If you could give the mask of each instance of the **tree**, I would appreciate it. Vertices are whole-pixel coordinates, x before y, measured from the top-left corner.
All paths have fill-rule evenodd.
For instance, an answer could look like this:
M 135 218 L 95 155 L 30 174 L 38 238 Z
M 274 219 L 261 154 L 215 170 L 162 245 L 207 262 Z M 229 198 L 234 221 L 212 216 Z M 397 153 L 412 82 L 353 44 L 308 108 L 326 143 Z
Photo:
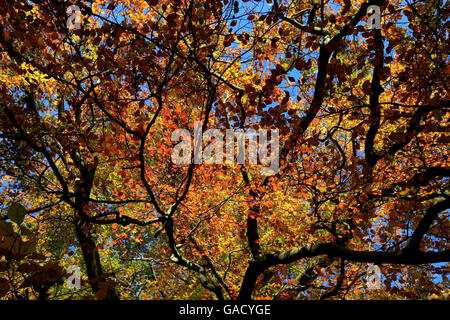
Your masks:
M 43 298 L 91 298 L 93 292 L 98 299 L 260 299 L 359 299 L 448 298 L 449 214 L 448 105 L 448 4 L 441 1 L 301 1 L 167 0 L 30 1 L 7 3 L 0 0 L 1 87 L 0 102 L 1 197 L 5 211 L 17 202 L 26 208 L 25 225 L 34 232 L 38 249 L 56 266 L 81 265 L 87 278 L 80 291 L 70 291 L 57 281 L 47 288 Z M 262 163 L 203 164 L 176 164 L 171 160 L 173 131 L 180 128 L 193 131 L 194 122 L 201 121 L 201 131 L 278 129 L 280 138 L 279 170 L 273 175 L 261 175 Z M 381 29 L 367 27 L 368 7 L 379 6 L 382 16 Z M 381 289 L 371 289 L 368 266 L 380 268 Z M 0 268 L 0 292 L 8 291 L 12 284 L 3 274 L 11 269 Z

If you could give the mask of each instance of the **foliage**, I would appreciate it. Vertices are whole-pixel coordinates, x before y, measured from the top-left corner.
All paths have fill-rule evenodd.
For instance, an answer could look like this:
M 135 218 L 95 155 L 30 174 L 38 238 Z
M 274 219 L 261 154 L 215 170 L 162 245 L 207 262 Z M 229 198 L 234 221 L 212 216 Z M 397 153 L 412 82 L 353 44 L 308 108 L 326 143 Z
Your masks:
M 0 298 L 10 299 L 304 299 L 448 299 L 449 219 L 448 53 L 449 3 L 444 1 L 360 0 L 303 1 L 165 0 L 0 1 L 0 196 L 4 218 L 1 222 Z M 204 164 L 176 165 L 171 161 L 172 132 L 179 127 L 193 131 L 194 121 L 202 121 L 202 129 L 280 129 L 280 169 L 275 176 L 260 175 L 261 164 Z M 66 288 L 63 279 L 68 265 L 82 266 L 83 286 L 79 291 Z M 366 29 L 368 6 L 379 5 L 383 16 L 381 29 Z M 369 264 L 381 267 L 381 289 L 369 289 L 365 283 Z M 66 9 L 71 5 L 80 7 L 82 19 L 80 29 L 68 29 Z
M 64 274 L 64 269 L 53 262 L 46 261 L 47 257 L 36 252 L 36 238 L 33 232 L 21 224 L 25 213 L 25 208 L 18 203 L 14 203 L 9 208 L 7 217 L 16 224 L 16 229 L 11 222 L 0 220 L 0 273 L 3 275 L 0 278 L 0 298 L 3 297 L 11 299 L 30 299 L 35 298 L 43 301 L 49 297 L 48 290 L 59 282 Z

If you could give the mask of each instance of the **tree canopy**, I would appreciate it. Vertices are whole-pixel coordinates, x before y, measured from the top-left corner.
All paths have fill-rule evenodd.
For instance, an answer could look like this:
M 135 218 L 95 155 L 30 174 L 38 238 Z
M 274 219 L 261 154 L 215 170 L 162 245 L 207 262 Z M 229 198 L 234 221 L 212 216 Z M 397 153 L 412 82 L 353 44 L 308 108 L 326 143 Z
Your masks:
M 448 299 L 449 289 L 449 168 L 448 102 L 449 2 L 438 0 L 304 0 L 144 0 L 0 1 L 0 299 Z M 271 174 L 262 174 L 263 163 L 238 162 L 177 164 L 172 161 L 173 131 L 184 128 L 193 134 L 196 121 L 202 132 L 215 128 L 225 136 L 226 130 L 279 130 L 279 169 Z M 67 269 L 73 265 L 81 267 L 81 289 L 67 288 Z M 375 13 L 367 9 L 375 5 L 381 9 L 381 28 L 368 27 Z M 371 286 L 372 277 L 378 277 L 378 287 Z

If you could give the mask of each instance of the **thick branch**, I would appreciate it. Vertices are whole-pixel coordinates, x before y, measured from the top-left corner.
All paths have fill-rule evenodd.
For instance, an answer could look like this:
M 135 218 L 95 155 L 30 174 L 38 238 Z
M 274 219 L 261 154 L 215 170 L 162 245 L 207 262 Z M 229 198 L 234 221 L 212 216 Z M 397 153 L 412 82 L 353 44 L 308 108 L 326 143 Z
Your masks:
M 437 203 L 429 208 L 422 219 L 419 223 L 416 229 L 412 235 L 410 240 L 406 249 L 409 250 L 418 250 L 420 244 L 425 234 L 428 230 L 439 213 L 446 209 L 450 208 L 450 198 L 445 200 Z
M 288 264 L 303 258 L 325 255 L 342 258 L 349 261 L 357 262 L 381 264 L 386 263 L 411 265 L 416 264 L 446 262 L 450 261 L 450 250 L 439 252 L 406 251 L 394 252 L 357 251 L 335 243 L 321 243 L 314 245 L 310 245 L 282 252 L 273 252 L 265 254 L 261 259 L 251 262 L 246 272 L 243 280 L 238 298 L 240 300 L 250 300 L 258 277 L 263 271 L 272 266 L 280 264 Z
M 365 139 L 365 157 L 367 164 L 371 167 L 375 166 L 379 158 L 379 157 L 374 149 L 374 140 L 380 126 L 381 114 L 379 103 L 379 98 L 383 90 L 379 74 L 383 66 L 384 52 L 383 47 L 383 43 L 381 34 L 381 30 L 374 29 L 375 52 L 374 67 L 371 85 L 371 92 L 369 101 L 370 117 L 370 126 Z

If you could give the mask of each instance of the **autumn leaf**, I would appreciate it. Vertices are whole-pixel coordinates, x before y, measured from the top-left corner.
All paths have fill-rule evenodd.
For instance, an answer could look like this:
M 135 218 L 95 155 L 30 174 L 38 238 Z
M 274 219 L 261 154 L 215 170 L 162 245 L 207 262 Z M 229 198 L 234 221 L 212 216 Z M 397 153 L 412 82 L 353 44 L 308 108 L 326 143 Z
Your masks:
M 8 236 L 12 235 L 14 231 L 11 223 L 0 220 L 0 236 Z
M 10 219 L 18 225 L 22 223 L 25 215 L 26 214 L 26 210 L 21 204 L 17 203 L 13 203 L 8 209 L 8 218 Z
M 268 3 L 244 1 L 140 1 L 104 0 L 80 6 L 82 17 L 79 28 L 68 28 L 66 9 L 58 0 L 25 4 L 12 0 L 0 10 L 3 31 L 0 37 L 0 196 L 5 209 L 0 218 L 0 291 L 3 299 L 198 299 L 303 299 L 307 300 L 378 299 L 447 299 L 449 204 L 448 91 L 447 23 L 448 4 L 444 1 L 368 1 L 289 1 Z M 381 29 L 369 29 L 367 4 L 379 6 L 382 16 Z M 381 289 L 370 289 L 366 277 L 370 263 L 380 267 Z M 71 269 L 74 283 L 83 284 L 83 290 L 66 288 L 66 270 Z M 175 161 L 177 150 L 191 160 Z

